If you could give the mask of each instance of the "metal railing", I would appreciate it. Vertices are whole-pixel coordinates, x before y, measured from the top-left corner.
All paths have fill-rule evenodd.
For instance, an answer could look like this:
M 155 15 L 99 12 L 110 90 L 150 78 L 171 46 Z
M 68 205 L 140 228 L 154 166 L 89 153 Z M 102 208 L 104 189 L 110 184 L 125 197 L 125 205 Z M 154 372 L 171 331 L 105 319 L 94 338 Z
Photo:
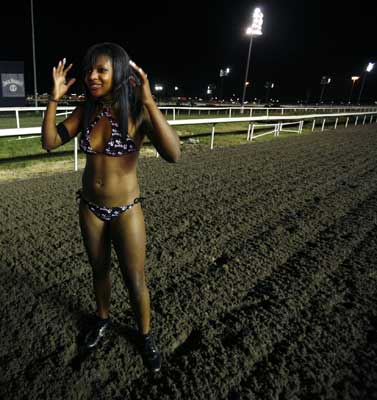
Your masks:
M 274 136 L 279 136 L 280 132 L 288 131 L 283 127 L 294 124 L 298 124 L 298 130 L 292 131 L 301 134 L 303 126 L 305 120 L 313 120 L 311 130 L 314 131 L 317 120 L 322 120 L 322 125 L 321 130 L 323 131 L 326 123 L 330 118 L 335 119 L 333 128 L 337 129 L 339 118 L 346 117 L 345 127 L 349 126 L 350 118 L 355 117 L 354 125 L 358 125 L 359 117 L 363 117 L 362 125 L 366 123 L 367 117 L 369 117 L 369 123 L 373 123 L 373 119 L 377 114 L 377 108 L 372 111 L 351 112 L 345 113 L 314 114 L 286 115 L 273 116 L 269 115 L 248 117 L 218 118 L 195 119 L 167 120 L 171 126 L 198 125 L 205 124 L 212 125 L 211 134 L 211 142 L 210 147 L 212 150 L 214 146 L 215 130 L 216 124 L 237 123 L 248 123 L 248 127 L 246 139 L 248 141 L 267 134 L 274 134 Z M 22 128 L 0 129 L 0 137 L 22 136 L 23 135 L 41 134 L 41 127 L 33 127 L 29 128 Z M 76 136 L 74 139 L 74 168 L 76 172 L 78 168 L 78 141 Z M 274 129 L 259 135 L 254 135 L 255 128 L 268 127 L 274 127 Z M 74 109 L 74 107 L 60 107 L 57 109 L 68 111 Z M 28 111 L 37 109 L 42 110 L 46 109 L 42 107 L 32 108 L 27 108 Z M 0 111 L 4 110 L 0 107 Z M 20 111 L 19 107 L 17 110 Z

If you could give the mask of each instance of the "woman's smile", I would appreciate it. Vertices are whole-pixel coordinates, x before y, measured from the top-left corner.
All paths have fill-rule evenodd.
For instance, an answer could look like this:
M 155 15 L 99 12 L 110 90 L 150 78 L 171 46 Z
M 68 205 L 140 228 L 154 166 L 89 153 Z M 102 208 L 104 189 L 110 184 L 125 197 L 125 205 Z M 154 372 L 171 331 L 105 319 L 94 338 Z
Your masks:
M 101 97 L 107 94 L 111 91 L 113 83 L 113 68 L 111 60 L 105 56 L 98 56 L 95 63 L 87 72 L 85 76 L 85 82 L 87 86 L 89 91 L 93 97 Z

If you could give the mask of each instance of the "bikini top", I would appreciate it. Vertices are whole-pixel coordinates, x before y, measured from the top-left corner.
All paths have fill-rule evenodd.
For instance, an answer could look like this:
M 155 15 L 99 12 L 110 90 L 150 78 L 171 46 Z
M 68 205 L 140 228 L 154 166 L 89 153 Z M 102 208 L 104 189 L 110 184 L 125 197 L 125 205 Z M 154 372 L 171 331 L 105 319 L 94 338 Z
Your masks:
M 80 147 L 82 151 L 88 154 L 104 154 L 110 156 L 122 156 L 126 154 L 136 152 L 137 150 L 135 143 L 131 137 L 127 134 L 127 138 L 123 138 L 119 128 L 118 124 L 111 114 L 109 107 L 104 107 L 102 110 L 89 125 L 86 130 L 86 131 L 82 133 L 80 140 Z M 111 124 L 112 131 L 111 136 L 109 140 L 106 144 L 104 148 L 103 152 L 97 152 L 91 148 L 89 140 L 90 133 L 94 127 L 102 117 L 107 117 Z

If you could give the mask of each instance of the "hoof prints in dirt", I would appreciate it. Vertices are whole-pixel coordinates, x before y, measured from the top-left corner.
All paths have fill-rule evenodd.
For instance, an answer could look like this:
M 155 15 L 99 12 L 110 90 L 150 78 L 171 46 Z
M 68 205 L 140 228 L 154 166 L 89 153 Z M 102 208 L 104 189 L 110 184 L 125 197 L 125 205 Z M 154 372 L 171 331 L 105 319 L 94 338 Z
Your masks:
M 355 129 L 338 130 L 264 143 L 257 143 L 185 154 L 178 164 L 169 164 L 157 159 L 140 159 L 139 175 L 142 192 L 147 199 L 144 210 L 147 232 L 147 253 L 146 274 L 151 296 L 152 323 L 163 358 L 162 370 L 156 376 L 146 371 L 131 332 L 135 325 L 127 294 L 113 253 L 113 320 L 116 327 L 98 348 L 89 354 L 79 354 L 76 342 L 83 320 L 94 308 L 90 271 L 79 230 L 75 192 L 80 186 L 81 174 L 71 173 L 2 185 L 0 248 L 2 322 L 0 363 L 1 367 L 0 397 L 8 399 L 70 398 L 85 399 L 306 399 L 377 399 L 377 272 L 377 132 L 374 125 Z

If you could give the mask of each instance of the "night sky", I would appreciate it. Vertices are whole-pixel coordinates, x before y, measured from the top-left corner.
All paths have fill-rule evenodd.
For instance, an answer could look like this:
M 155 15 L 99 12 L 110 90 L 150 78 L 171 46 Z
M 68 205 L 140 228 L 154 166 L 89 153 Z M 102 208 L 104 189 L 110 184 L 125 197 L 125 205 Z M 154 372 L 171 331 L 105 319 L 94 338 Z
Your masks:
M 178 85 L 181 95 L 204 97 L 208 84 L 220 86 L 219 70 L 230 66 L 231 74 L 224 79 L 224 96 L 229 97 L 233 94 L 241 97 L 249 44 L 249 37 L 245 33 L 255 7 L 259 6 L 264 14 L 263 35 L 253 39 L 249 77 L 252 84 L 247 93 L 247 99 L 258 97 L 264 99 L 266 91 L 264 87 L 266 81 L 274 82 L 275 86 L 269 95 L 282 101 L 301 101 L 318 102 L 321 90 L 320 79 L 325 74 L 333 79 L 324 92 L 324 101 L 347 101 L 350 92 L 352 75 L 361 75 L 370 61 L 377 61 L 377 42 L 376 37 L 377 3 L 362 1 L 352 3 L 343 1 L 267 0 L 259 2 L 239 0 L 225 1 L 156 1 L 151 3 L 144 1 L 92 1 L 66 0 L 61 2 L 34 0 L 34 15 L 38 93 L 51 91 L 51 67 L 64 57 L 75 65 L 72 75 L 76 77 L 84 51 L 92 44 L 105 41 L 113 41 L 123 46 L 134 60 L 147 72 L 152 85 L 162 83 L 169 90 Z M 23 61 L 25 66 L 25 81 L 27 93 L 34 93 L 30 0 L 9 2 L 1 7 L 2 21 L 0 28 L 2 39 L 0 61 Z M 377 101 L 377 66 L 366 78 L 362 101 Z M 361 82 L 361 78 L 355 86 L 353 94 L 356 101 Z M 75 84 L 71 92 L 81 92 L 80 86 Z

